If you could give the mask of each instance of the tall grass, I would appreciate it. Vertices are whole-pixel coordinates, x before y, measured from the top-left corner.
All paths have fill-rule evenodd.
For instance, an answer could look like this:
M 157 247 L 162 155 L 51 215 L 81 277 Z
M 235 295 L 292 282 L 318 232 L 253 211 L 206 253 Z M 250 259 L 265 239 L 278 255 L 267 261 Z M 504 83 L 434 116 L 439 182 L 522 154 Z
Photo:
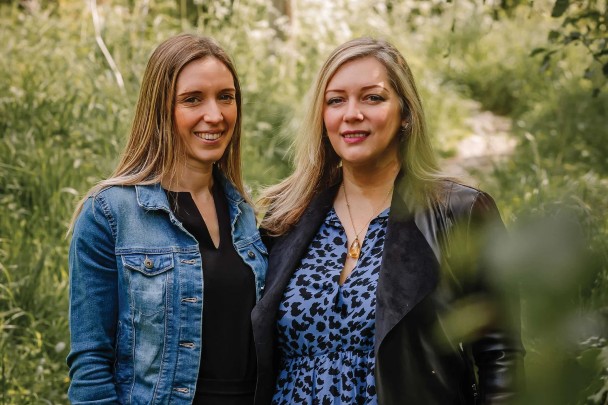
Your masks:
M 112 91 L 114 86 L 89 41 L 85 16 L 81 10 L 67 8 L 42 11 L 38 14 L 24 13 L 14 9 L 6 10 L 1 33 L 4 58 L 1 62 L 0 139 L 0 199 L 4 211 L 0 219 L 1 240 L 0 263 L 0 322 L 1 326 L 0 337 L 3 403 L 22 403 L 65 402 L 67 383 L 64 364 L 68 346 L 67 325 L 67 246 L 64 235 L 75 198 L 98 176 L 109 171 L 111 161 L 117 153 L 120 136 L 125 130 L 128 120 L 126 105 L 131 103 Z
M 469 132 L 465 123 L 473 100 L 489 110 L 512 118 L 519 145 L 511 160 L 490 173 L 476 173 L 479 183 L 496 197 L 507 220 L 517 231 L 531 213 L 549 213 L 566 208 L 579 220 L 596 262 L 589 265 L 591 275 L 574 280 L 575 297 L 554 311 L 568 314 L 605 307 L 608 300 L 606 198 L 608 169 L 605 119 L 608 102 L 605 93 L 593 99 L 585 81 L 576 73 L 587 57 L 575 49 L 566 54 L 560 64 L 543 68 L 528 52 L 542 42 L 554 23 L 542 11 L 521 7 L 499 18 L 486 2 L 402 1 L 387 8 L 377 1 L 310 0 L 310 6 L 296 9 L 292 23 L 272 9 L 271 0 L 240 1 L 235 9 L 228 0 L 215 0 L 191 9 L 180 8 L 181 1 L 118 1 L 98 2 L 102 36 L 125 82 L 120 88 L 95 40 L 91 15 L 83 2 L 62 2 L 37 10 L 22 9 L 15 5 L 0 5 L 0 227 L 0 404 L 65 403 L 68 382 L 65 358 L 68 349 L 66 227 L 77 199 L 93 184 L 110 173 L 126 139 L 142 73 L 149 54 L 161 40 L 184 30 L 215 36 L 233 54 L 244 90 L 244 173 L 252 189 L 275 182 L 289 172 L 286 149 L 305 102 L 304 95 L 321 61 L 335 45 L 358 35 L 384 36 L 396 43 L 408 59 L 419 82 L 436 145 L 443 155 L 450 155 L 457 140 Z M 548 337 L 535 327 L 535 301 L 524 296 L 524 331 L 532 375 L 539 379 L 547 353 L 560 356 L 559 346 L 547 346 Z M 555 364 L 562 365 L 571 360 L 594 367 L 606 349 L 601 333 L 594 329 L 588 335 L 598 337 L 586 345 L 573 344 L 568 357 L 559 357 Z M 599 404 L 605 391 L 605 370 L 590 376 L 590 386 L 578 381 L 570 400 Z M 543 381 L 556 392 L 557 403 L 564 375 L 558 373 Z M 526 404 L 537 404 L 537 397 L 529 397 Z M 559 323 L 548 329 L 559 335 Z M 546 279 L 541 277 L 536 285 L 541 290 Z

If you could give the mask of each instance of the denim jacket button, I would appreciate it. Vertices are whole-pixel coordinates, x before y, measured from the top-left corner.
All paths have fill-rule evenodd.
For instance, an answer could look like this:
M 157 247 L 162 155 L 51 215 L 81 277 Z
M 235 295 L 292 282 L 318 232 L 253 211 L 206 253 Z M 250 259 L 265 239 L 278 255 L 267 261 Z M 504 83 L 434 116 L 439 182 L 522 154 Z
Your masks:
M 144 261 L 144 266 L 148 269 L 149 269 L 153 268 L 154 264 L 152 260 L 148 258 L 147 257 Z
M 249 250 L 247 254 L 248 254 L 248 257 L 252 259 L 255 258 L 256 255 L 255 254 L 253 251 Z

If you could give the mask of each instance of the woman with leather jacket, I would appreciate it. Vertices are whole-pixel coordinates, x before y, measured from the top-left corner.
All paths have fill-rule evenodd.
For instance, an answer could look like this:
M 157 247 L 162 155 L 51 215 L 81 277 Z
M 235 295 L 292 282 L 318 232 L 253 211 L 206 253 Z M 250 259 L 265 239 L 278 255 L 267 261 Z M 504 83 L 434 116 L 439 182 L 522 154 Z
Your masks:
M 266 292 L 252 314 L 258 362 L 257 404 L 442 404 L 506 403 L 512 398 L 523 352 L 517 327 L 508 321 L 488 271 L 484 245 L 491 234 L 504 229 L 496 205 L 488 194 L 446 178 L 438 169 L 426 128 L 423 110 L 411 71 L 401 53 L 388 42 L 363 37 L 338 46 L 322 67 L 312 89 L 310 106 L 295 144 L 295 172 L 279 184 L 266 190 L 261 202 L 268 208 L 261 231 L 270 251 Z
M 256 376 L 256 362 L 250 315 L 262 292 L 267 263 L 267 254 L 256 226 L 256 218 L 242 183 L 240 155 L 241 127 L 241 90 L 233 63 L 224 50 L 211 38 L 182 34 L 166 40 L 151 54 L 142 82 L 131 133 L 123 155 L 113 175 L 89 191 L 76 210 L 69 255 L 71 348 L 68 359 L 71 381 L 68 395 L 72 404 L 166 404 L 253 405 Z

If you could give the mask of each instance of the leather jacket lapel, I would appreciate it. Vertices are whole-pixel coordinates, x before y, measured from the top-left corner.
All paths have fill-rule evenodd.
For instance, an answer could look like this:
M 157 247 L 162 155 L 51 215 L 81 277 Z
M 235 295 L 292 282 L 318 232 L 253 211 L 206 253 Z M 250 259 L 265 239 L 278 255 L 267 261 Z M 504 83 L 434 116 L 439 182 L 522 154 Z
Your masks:
M 391 205 L 377 291 L 376 316 L 376 334 L 375 347 L 376 351 L 386 335 L 399 321 L 436 287 L 439 277 L 439 263 L 431 247 L 415 222 L 413 213 L 408 207 L 404 194 L 396 186 Z M 294 229 L 275 241 L 269 259 L 269 272 L 267 276 L 264 296 L 254 311 L 254 317 L 268 317 L 267 321 L 272 322 L 276 321 L 276 313 L 285 288 L 311 241 L 332 205 L 340 184 L 338 184 L 325 190 L 313 200 Z
M 274 317 L 285 289 L 298 264 L 306 252 L 307 248 L 318 230 L 332 205 L 339 186 L 339 184 L 325 190 L 314 199 L 304 213 L 294 229 L 279 238 L 274 242 L 269 258 L 269 271 L 266 279 L 265 294 L 260 302 L 265 309 L 265 315 Z
M 439 278 L 439 263 L 431 247 L 422 233 L 416 225 L 414 215 L 401 191 L 396 187 L 391 204 L 391 210 L 387 226 L 387 233 L 384 246 L 377 291 L 376 314 L 376 331 L 375 348 L 376 354 L 384 338 L 391 329 L 426 296 L 435 289 Z
M 258 361 L 258 377 L 255 400 L 256 405 L 270 403 L 276 378 L 276 323 L 277 312 L 285 289 L 297 266 L 333 203 L 339 184 L 326 190 L 315 197 L 293 230 L 273 241 L 269 257 L 269 271 L 266 278 L 265 294 L 252 311 L 252 323 Z

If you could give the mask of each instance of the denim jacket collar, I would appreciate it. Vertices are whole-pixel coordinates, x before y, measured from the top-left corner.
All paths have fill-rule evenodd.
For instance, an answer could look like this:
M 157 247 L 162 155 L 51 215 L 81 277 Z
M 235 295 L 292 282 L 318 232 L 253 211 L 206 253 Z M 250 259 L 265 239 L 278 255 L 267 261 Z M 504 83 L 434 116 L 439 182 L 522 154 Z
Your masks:
M 161 209 L 166 211 L 170 211 L 168 199 L 160 183 L 153 183 L 155 184 L 139 185 L 135 186 L 138 205 L 147 210 L 157 210 Z
M 164 210 L 170 212 L 170 206 L 166 195 L 160 183 L 153 183 L 155 184 L 135 185 L 138 205 L 147 210 Z M 226 178 L 224 174 L 219 171 L 214 169 L 214 177 L 218 180 L 222 188 L 231 208 L 244 201 L 244 199 L 230 181 Z
M 145 185 L 108 187 L 100 191 L 84 205 L 75 226 L 70 249 L 70 307 L 71 349 L 68 362 L 72 379 L 69 395 L 71 403 L 110 403 L 133 404 L 138 403 L 192 405 L 202 353 L 202 313 L 205 304 L 202 256 L 197 241 L 173 215 L 165 192 L 159 183 Z M 223 188 L 232 221 L 231 240 L 236 252 L 253 273 L 257 302 L 262 296 L 268 256 L 257 229 L 254 210 L 223 176 L 216 175 L 216 185 Z

